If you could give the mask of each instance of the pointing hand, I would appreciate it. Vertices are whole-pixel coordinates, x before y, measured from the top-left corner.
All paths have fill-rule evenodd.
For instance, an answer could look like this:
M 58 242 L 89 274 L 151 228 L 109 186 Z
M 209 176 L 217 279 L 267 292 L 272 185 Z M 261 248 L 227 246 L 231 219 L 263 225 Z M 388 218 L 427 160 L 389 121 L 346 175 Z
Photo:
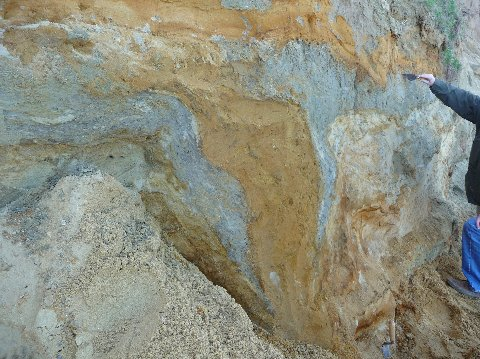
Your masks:
M 423 82 L 427 84 L 428 86 L 432 86 L 433 85 L 435 81 L 435 77 L 431 74 L 422 74 L 418 76 L 418 79 Z

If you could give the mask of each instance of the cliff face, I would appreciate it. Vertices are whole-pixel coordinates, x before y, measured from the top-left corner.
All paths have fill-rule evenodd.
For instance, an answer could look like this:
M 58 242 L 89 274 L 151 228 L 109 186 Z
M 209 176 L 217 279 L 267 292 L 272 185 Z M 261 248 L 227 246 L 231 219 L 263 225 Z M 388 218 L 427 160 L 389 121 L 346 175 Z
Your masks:
M 360 2 L 341 0 L 299 1 L 238 0 L 210 1 L 111 1 L 71 0 L 13 1 L 1 2 L 0 90 L 0 170 L 0 203 L 7 211 L 22 212 L 36 206 L 37 197 L 64 177 L 102 171 L 139 194 L 149 216 L 153 217 L 167 240 L 213 282 L 226 288 L 256 322 L 280 335 L 322 345 L 344 353 L 375 350 L 362 342 L 383 334 L 385 322 L 394 316 L 398 289 L 417 268 L 447 250 L 453 223 L 474 212 L 463 197 L 463 177 L 473 129 L 436 101 L 424 85 L 404 81 L 401 72 L 443 73 L 439 48 L 445 40 L 424 4 L 399 0 Z M 475 38 L 478 4 L 460 4 L 471 11 L 465 15 L 465 32 L 462 44 L 460 84 L 473 90 L 479 83 L 475 61 L 480 54 Z M 35 241 L 27 234 L 24 241 Z

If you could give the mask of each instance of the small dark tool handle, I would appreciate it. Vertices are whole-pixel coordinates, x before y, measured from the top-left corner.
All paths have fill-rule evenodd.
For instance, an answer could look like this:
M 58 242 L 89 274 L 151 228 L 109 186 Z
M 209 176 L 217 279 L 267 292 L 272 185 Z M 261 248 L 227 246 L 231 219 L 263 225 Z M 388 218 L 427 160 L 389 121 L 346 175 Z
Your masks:
M 412 81 L 416 80 L 419 77 L 415 74 L 407 73 L 405 73 L 401 75 L 404 76 L 407 80 Z

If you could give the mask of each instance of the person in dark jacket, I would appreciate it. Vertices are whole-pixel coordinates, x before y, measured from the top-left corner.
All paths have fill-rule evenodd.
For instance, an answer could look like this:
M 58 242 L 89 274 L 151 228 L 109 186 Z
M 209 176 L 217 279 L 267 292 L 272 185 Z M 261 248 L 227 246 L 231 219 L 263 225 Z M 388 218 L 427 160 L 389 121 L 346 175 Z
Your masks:
M 464 225 L 462 235 L 462 270 L 467 280 L 461 280 L 451 277 L 447 278 L 447 283 L 459 292 L 471 297 L 480 298 L 480 128 L 480 97 L 435 78 L 432 74 L 423 74 L 418 76 L 419 80 L 425 83 L 429 86 L 432 93 L 444 104 L 450 108 L 463 118 L 475 124 L 476 128 L 475 138 L 472 145 L 469 159 L 468 168 L 465 178 L 465 185 L 466 195 L 468 202 L 477 206 L 477 216 L 468 220 Z

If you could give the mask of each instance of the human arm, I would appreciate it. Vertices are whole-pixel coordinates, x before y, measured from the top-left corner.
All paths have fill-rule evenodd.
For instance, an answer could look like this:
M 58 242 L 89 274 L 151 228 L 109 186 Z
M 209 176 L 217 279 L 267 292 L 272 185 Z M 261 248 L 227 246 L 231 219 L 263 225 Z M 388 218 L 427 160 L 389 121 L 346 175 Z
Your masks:
M 480 97 L 472 94 L 469 92 L 456 87 L 434 77 L 432 74 L 423 74 L 418 76 L 419 80 L 430 86 L 431 92 L 445 104 L 463 118 L 475 124 L 480 123 Z

